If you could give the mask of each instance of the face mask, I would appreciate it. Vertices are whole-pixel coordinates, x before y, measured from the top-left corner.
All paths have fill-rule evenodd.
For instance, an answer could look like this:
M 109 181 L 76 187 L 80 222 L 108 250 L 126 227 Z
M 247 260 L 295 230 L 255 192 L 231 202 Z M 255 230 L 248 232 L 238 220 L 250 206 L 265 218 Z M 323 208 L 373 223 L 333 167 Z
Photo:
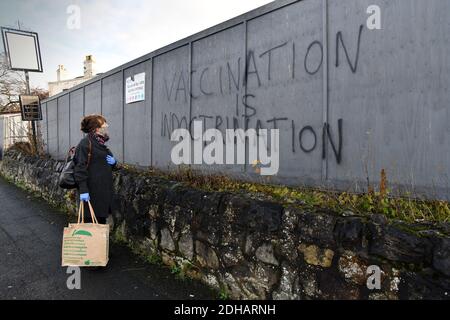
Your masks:
M 99 128 L 98 135 L 99 133 L 102 137 L 103 136 L 105 142 L 109 140 L 108 129 L 105 125 L 104 127 Z

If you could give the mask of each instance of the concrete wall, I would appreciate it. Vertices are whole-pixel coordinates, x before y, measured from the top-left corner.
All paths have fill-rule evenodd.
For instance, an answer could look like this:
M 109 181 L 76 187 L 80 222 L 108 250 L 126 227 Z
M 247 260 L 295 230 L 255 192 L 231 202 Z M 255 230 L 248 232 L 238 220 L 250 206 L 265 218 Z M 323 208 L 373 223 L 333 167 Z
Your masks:
M 367 189 L 368 182 L 377 186 L 382 168 L 386 171 L 389 186 L 395 190 L 408 191 L 429 197 L 450 199 L 450 125 L 450 89 L 450 3 L 446 0 L 389 0 L 287 0 L 277 1 L 189 37 L 130 62 L 46 101 L 48 150 L 52 156 L 61 157 L 67 145 L 66 124 L 70 123 L 70 145 L 75 145 L 81 136 L 79 132 L 80 117 L 92 113 L 102 113 L 109 119 L 112 138 L 108 145 L 120 161 L 141 166 L 171 167 L 170 152 L 173 145 L 168 139 L 172 130 L 180 127 L 189 128 L 190 120 L 203 120 L 205 128 L 217 128 L 222 131 L 232 127 L 280 129 L 280 170 L 277 176 L 270 177 L 270 181 L 294 185 L 320 186 L 361 191 Z M 146 101 L 130 104 L 124 104 L 124 78 L 141 72 L 146 72 Z M 218 166 L 194 166 L 203 170 L 220 170 L 249 179 L 262 180 L 250 165 Z M 382 30 L 369 30 L 365 23 L 370 16 L 366 11 L 371 4 L 381 7 Z M 65 95 L 70 95 L 69 118 L 52 114 L 67 107 Z
M 122 75 L 120 71 L 103 79 L 102 90 L 102 113 L 108 121 L 109 125 L 112 130 L 110 130 L 110 140 L 108 144 L 114 151 L 114 155 L 120 162 L 124 162 L 123 151 L 123 118 L 122 87 Z M 80 131 L 79 125 L 77 129 L 79 133 Z
M 40 124 L 40 128 L 42 137 L 43 147 L 44 151 L 48 152 L 48 133 L 47 114 L 47 103 L 41 103 L 42 120 Z

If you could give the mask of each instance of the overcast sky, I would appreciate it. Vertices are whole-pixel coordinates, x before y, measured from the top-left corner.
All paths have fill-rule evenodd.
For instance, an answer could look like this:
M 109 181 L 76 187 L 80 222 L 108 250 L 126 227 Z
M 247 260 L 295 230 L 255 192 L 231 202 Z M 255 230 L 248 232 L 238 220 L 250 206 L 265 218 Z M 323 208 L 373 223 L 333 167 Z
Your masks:
M 0 0 L 0 25 L 17 28 L 19 19 L 22 29 L 38 32 L 39 36 L 43 62 L 44 73 L 30 73 L 31 85 L 47 88 L 47 81 L 56 81 L 56 69 L 59 64 L 64 64 L 70 78 L 82 75 L 84 55 L 93 54 L 97 61 L 97 72 L 104 72 L 145 54 L 171 43 L 224 21 L 273 1 L 270 0 L 122 0 Z M 70 29 L 67 24 L 74 21 L 74 11 L 67 13 L 70 5 L 76 5 L 80 10 L 80 28 Z M 4 51 L 2 43 L 0 51 Z

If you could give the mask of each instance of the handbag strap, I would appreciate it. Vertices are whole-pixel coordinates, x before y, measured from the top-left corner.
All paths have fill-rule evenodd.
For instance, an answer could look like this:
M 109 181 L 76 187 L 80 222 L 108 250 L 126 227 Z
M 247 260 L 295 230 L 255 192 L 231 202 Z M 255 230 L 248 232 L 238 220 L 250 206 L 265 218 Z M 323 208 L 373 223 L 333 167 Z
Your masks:
M 76 147 L 74 146 L 70 148 L 68 152 L 69 157 L 70 156 L 74 155 L 74 154 Z
M 70 155 L 71 156 L 73 156 L 74 150 L 77 148 L 75 147 L 71 147 L 67 153 L 66 159 L 64 163 L 64 168 L 67 163 L 68 163 Z
M 88 160 L 87 165 L 87 169 L 89 166 L 92 152 L 92 143 L 89 137 L 88 136 L 89 145 Z
M 90 163 L 92 152 L 92 145 L 91 141 L 88 136 L 88 138 L 89 144 L 87 165 L 86 168 L 88 168 Z M 73 147 L 69 149 L 68 153 L 69 155 L 71 151 L 73 150 L 71 149 L 76 149 L 76 147 Z M 67 156 L 66 163 L 68 162 L 68 158 Z

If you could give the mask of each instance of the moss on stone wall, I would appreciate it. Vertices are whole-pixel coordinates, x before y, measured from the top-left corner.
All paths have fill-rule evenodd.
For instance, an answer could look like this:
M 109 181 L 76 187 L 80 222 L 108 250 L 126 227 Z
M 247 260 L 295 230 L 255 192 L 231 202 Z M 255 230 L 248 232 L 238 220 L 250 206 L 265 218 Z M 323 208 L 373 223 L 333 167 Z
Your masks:
M 364 215 L 377 214 L 383 214 L 390 220 L 398 219 L 410 222 L 424 221 L 437 222 L 450 222 L 450 206 L 448 202 L 437 200 L 428 200 L 411 197 L 407 192 L 403 197 L 393 196 L 387 186 L 387 177 L 384 171 L 381 191 L 375 193 L 374 188 L 370 188 L 368 193 L 359 193 L 337 192 L 330 190 L 324 190 L 312 188 L 288 187 L 287 186 L 240 181 L 221 174 L 203 174 L 196 172 L 185 166 L 181 166 L 175 171 L 167 172 L 152 168 L 146 171 L 139 171 L 127 165 L 127 170 L 132 170 L 137 173 L 143 175 L 164 177 L 168 179 L 182 182 L 193 187 L 200 188 L 205 191 L 236 192 L 251 194 L 255 197 L 262 197 L 286 205 L 293 205 L 299 208 L 309 210 L 328 210 L 343 214 L 360 214 Z

